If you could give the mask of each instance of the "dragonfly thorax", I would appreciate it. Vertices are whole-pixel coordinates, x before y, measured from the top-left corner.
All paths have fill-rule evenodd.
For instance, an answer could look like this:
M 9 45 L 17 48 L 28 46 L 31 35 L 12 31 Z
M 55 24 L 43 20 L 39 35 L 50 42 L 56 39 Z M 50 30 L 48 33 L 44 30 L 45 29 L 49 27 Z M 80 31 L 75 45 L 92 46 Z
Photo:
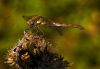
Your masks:
M 43 17 L 39 16 L 34 16 L 28 19 L 27 20 L 27 24 L 32 25 L 36 25 L 45 24 L 44 19 L 43 21 Z

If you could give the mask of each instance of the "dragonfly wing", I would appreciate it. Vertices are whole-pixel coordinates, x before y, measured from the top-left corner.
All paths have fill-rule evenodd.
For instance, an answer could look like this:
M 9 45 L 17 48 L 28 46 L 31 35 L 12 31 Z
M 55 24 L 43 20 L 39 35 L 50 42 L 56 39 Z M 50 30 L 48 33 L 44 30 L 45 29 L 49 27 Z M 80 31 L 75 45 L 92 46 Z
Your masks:
M 64 27 L 62 27 L 52 26 L 53 29 L 57 31 L 60 35 L 64 35 L 63 34 Z

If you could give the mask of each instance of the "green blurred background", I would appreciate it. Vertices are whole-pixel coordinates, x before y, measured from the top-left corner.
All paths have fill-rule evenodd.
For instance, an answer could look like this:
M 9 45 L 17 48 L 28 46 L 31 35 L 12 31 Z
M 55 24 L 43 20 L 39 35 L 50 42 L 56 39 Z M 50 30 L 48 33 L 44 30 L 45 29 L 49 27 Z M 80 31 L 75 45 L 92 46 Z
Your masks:
M 64 56 L 66 61 L 67 59 L 70 63 L 71 67 L 68 68 L 71 69 L 100 69 L 100 0 L 0 0 L 0 69 L 12 69 L 6 64 L 4 64 L 5 57 L 8 49 L 12 47 L 19 39 L 23 34 L 23 32 L 27 26 L 26 22 L 25 21 L 22 17 L 23 16 L 39 15 L 56 20 L 60 22 L 62 22 L 74 24 L 78 24 L 82 25 L 85 29 L 86 30 L 81 30 L 73 28 L 68 28 L 65 30 L 64 31 L 63 35 L 61 36 L 56 33 L 56 36 L 52 36 L 57 48 L 58 52 Z M 50 31 L 49 31 L 50 34 L 55 33 Z

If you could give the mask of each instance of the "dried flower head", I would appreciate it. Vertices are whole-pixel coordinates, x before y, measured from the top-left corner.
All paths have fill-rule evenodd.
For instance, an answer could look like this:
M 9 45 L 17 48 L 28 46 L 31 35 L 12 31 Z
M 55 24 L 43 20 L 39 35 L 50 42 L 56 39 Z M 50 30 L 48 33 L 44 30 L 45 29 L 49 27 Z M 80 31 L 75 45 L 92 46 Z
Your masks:
M 19 69 L 65 69 L 67 68 L 69 63 L 68 62 L 63 60 L 63 57 L 57 54 L 54 50 L 53 45 L 44 38 L 43 37 L 36 34 L 29 30 L 25 32 L 23 36 L 13 48 L 9 50 L 7 55 L 7 59 L 6 63 L 10 64 L 11 66 L 15 66 Z

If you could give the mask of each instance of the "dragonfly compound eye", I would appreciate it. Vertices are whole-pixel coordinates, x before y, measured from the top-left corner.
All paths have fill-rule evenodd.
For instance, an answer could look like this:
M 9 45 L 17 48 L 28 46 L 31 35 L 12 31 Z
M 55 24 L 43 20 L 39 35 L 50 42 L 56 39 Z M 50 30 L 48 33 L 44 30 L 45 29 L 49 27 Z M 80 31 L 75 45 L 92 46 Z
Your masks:
M 27 24 L 32 25 L 33 24 L 33 20 L 32 19 L 28 19 L 27 22 Z
M 43 20 L 44 19 L 40 16 L 32 16 L 30 19 L 30 16 L 27 20 L 27 24 L 32 25 L 34 25 L 41 24 L 41 23 Z

